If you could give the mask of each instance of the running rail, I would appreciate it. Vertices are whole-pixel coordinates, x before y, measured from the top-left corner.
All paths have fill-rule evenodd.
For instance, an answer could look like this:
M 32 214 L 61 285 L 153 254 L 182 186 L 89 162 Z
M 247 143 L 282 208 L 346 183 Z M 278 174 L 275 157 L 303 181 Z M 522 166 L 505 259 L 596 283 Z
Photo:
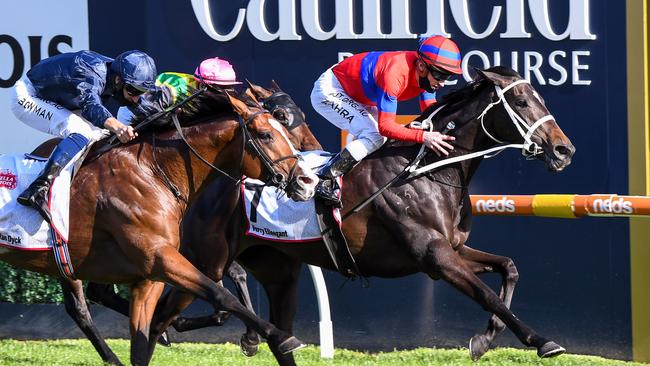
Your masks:
M 577 218 L 587 216 L 612 217 L 646 217 L 650 216 L 650 196 L 626 196 L 614 194 L 594 194 L 588 195 L 566 194 L 538 194 L 536 195 L 471 195 L 472 210 L 474 215 L 525 216 L 531 216 L 561 218 Z

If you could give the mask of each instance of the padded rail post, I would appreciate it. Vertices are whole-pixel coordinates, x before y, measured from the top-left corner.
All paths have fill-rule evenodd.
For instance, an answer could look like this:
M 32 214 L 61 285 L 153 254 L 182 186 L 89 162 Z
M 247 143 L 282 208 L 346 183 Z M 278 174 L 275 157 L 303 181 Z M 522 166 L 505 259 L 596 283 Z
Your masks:
M 320 340 L 321 358 L 334 358 L 333 328 L 330 313 L 329 300 L 325 281 L 320 267 L 309 265 L 309 268 L 316 292 L 319 310 L 320 321 L 319 322 Z

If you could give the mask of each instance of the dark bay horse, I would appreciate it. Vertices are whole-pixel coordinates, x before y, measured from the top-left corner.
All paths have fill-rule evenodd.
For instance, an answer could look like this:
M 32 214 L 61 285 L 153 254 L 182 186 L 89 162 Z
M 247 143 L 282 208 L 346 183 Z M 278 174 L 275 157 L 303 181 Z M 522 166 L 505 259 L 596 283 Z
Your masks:
M 418 154 L 420 147 L 401 144 L 388 144 L 362 161 L 343 179 L 343 232 L 363 275 L 393 278 L 423 272 L 435 280 L 444 279 L 492 314 L 485 334 L 474 336 L 469 343 L 472 359 L 478 359 L 488 350 L 496 336 L 507 326 L 525 346 L 536 347 L 539 357 L 550 357 L 563 353 L 565 348 L 539 335 L 514 315 L 509 308 L 518 275 L 513 261 L 509 258 L 483 252 L 465 245 L 471 226 L 471 207 L 467 188 L 482 159 L 477 157 L 440 167 L 420 176 L 399 180 L 356 214 L 351 212 L 353 208 L 403 171 Z M 511 69 L 502 66 L 479 72 L 477 79 L 466 87 L 449 95 L 440 103 L 445 105 L 432 119 L 434 130 L 442 131 L 453 120 L 456 127 L 448 133 L 456 137 L 454 157 L 466 155 L 505 143 L 525 144 L 525 154 L 543 161 L 550 171 L 560 171 L 570 164 L 575 149 L 548 112 L 543 100 L 532 87 Z M 203 217 L 230 223 L 220 234 L 209 234 L 216 239 L 225 239 L 239 232 L 236 242 L 221 240 L 213 241 L 212 248 L 201 247 L 199 252 L 187 254 L 200 266 L 214 272 L 214 278 L 222 278 L 223 266 L 212 266 L 208 254 L 226 250 L 252 273 L 264 287 L 269 298 L 271 322 L 290 333 L 296 308 L 297 281 L 301 264 L 307 263 L 330 269 L 334 268 L 323 244 L 295 245 L 270 242 L 243 235 L 245 228 L 242 207 L 234 207 L 230 201 L 228 205 L 204 207 Z M 192 299 L 192 295 L 173 290 L 162 298 L 152 323 L 152 339 L 158 336 Z M 501 292 L 498 296 L 476 275 L 495 271 L 502 276 Z M 187 223 L 186 229 L 196 236 L 208 235 L 204 226 Z M 207 191 L 203 194 L 224 197 L 225 182 L 217 182 L 221 189 Z M 280 365 L 295 365 L 291 355 L 279 355 Z M 439 158 L 429 154 L 422 160 L 426 163 L 436 162 Z M 432 114 L 430 109 L 420 119 Z
M 262 320 L 246 309 L 229 293 L 201 273 L 178 252 L 180 241 L 180 224 L 188 205 L 196 200 L 202 190 L 220 175 L 191 153 L 176 131 L 143 133 L 141 139 L 109 151 L 96 159 L 86 162 L 76 175 L 71 191 L 71 233 L 69 245 L 73 265 L 78 278 L 103 283 L 127 283 L 131 285 L 130 319 L 132 364 L 148 364 L 151 355 L 148 344 L 151 317 L 162 290 L 154 281 L 161 281 L 180 288 L 208 301 L 217 309 L 224 309 L 232 312 L 268 340 L 270 346 L 279 355 L 302 347 L 302 342 Z M 242 174 L 273 180 L 285 187 L 289 197 L 299 200 L 311 198 L 317 180 L 312 173 L 302 168 L 294 157 L 294 150 L 266 111 L 248 107 L 238 99 L 227 96 L 231 112 L 223 113 L 223 106 L 216 115 L 208 100 L 196 108 L 183 119 L 201 119 L 181 129 L 197 154 L 236 181 Z M 53 276 L 59 275 L 51 252 L 21 252 L 5 249 L 0 254 L 0 259 L 15 266 Z M 170 186 L 174 186 L 179 195 L 174 195 Z

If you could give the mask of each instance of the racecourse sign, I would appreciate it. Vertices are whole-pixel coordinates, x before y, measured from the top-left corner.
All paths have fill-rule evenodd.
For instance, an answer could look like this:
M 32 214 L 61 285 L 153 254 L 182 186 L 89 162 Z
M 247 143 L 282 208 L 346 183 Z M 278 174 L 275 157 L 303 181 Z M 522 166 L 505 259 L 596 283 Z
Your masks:
M 268 19 L 269 0 L 250 0 L 246 8 L 223 10 L 223 3 L 207 0 L 191 0 L 196 19 L 205 33 L 216 41 L 223 42 L 234 40 L 242 31 L 245 21 L 252 36 L 259 41 L 300 41 L 306 36 L 318 41 L 330 40 L 413 39 L 417 37 L 410 14 L 411 0 L 391 0 L 389 13 L 378 1 L 363 1 L 359 14 L 355 14 L 353 0 L 334 0 L 334 25 L 328 30 L 324 29 L 319 0 L 296 0 L 278 1 L 276 19 Z M 563 6 L 568 6 L 569 16 L 562 32 L 556 31 L 552 25 L 559 23 L 553 17 L 547 0 L 504 0 L 502 5 L 492 6 L 490 12 L 480 12 L 490 14 L 489 21 L 481 28 L 474 22 L 468 0 L 427 0 L 423 10 L 426 15 L 425 27 L 420 35 L 427 36 L 436 34 L 457 38 L 461 36 L 479 40 L 497 37 L 501 39 L 529 39 L 534 37 L 556 42 L 565 40 L 584 41 L 596 40 L 596 36 L 590 29 L 590 0 L 570 0 Z M 521 72 L 524 77 L 541 85 L 559 86 L 568 83 L 575 85 L 590 85 L 591 81 L 584 73 L 589 67 L 590 49 L 556 49 L 546 53 L 535 50 L 513 50 L 505 53 L 500 49 L 493 50 L 473 49 L 464 54 L 462 67 L 465 80 L 470 80 L 470 66 L 488 67 L 505 64 Z M 227 19 L 237 19 L 223 31 L 224 25 L 218 23 L 212 15 L 228 10 Z M 383 32 L 381 22 L 384 10 L 389 14 L 390 32 Z M 361 19 L 361 31 L 355 32 L 355 15 Z M 455 34 L 448 31 L 451 22 L 458 30 Z M 500 22 L 505 22 L 505 30 L 496 31 Z M 277 30 L 270 31 L 270 20 L 277 25 Z M 299 24 L 304 30 L 303 34 L 299 33 Z M 532 24 L 527 23 L 527 19 L 532 19 Z M 452 17 L 447 16 L 447 8 Z M 301 7 L 298 15 L 298 3 Z M 534 28 L 535 36 L 530 32 Z
M 485 29 L 478 31 L 471 20 L 468 0 L 427 0 L 425 8 L 426 18 L 426 31 L 423 35 L 441 35 L 452 37 L 445 26 L 449 20 L 445 15 L 446 5 L 451 11 L 452 19 L 464 35 L 479 40 L 494 34 L 500 20 L 504 18 L 507 25 L 506 30 L 499 34 L 499 38 L 529 38 L 533 36 L 527 30 L 525 11 L 527 3 L 530 15 L 538 32 L 548 40 L 559 41 L 568 38 L 575 40 L 594 40 L 597 36 L 591 33 L 589 25 L 589 0 L 569 0 L 569 17 L 568 24 L 563 32 L 558 33 L 553 29 L 547 0 L 504 0 L 504 6 L 493 6 L 490 21 Z M 340 39 L 399 39 L 416 38 L 417 34 L 411 32 L 410 21 L 410 0 L 391 0 L 390 24 L 392 29 L 390 33 L 383 33 L 380 28 L 382 9 L 379 1 L 364 1 L 362 7 L 363 31 L 357 34 L 353 28 L 353 0 L 335 0 L 335 26 L 327 31 L 323 29 L 319 8 L 320 0 L 300 0 L 300 20 L 306 34 L 315 40 Z M 267 0 L 250 0 L 247 7 L 238 9 L 234 26 L 223 35 L 217 31 L 218 25 L 214 23 L 211 13 L 219 11 L 218 6 L 208 0 L 191 0 L 196 17 L 204 31 L 216 41 L 229 41 L 235 38 L 242 30 L 245 18 L 251 34 L 260 41 L 291 40 L 301 40 L 303 36 L 297 33 L 297 0 L 278 1 L 278 28 L 276 32 L 269 31 L 265 10 Z

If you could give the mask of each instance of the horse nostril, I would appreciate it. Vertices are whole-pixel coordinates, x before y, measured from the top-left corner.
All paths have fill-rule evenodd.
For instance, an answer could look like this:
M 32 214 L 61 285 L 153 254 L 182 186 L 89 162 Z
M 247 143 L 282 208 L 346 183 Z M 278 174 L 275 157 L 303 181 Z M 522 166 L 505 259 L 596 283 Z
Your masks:
M 302 182 L 306 185 L 310 185 L 314 182 L 313 179 L 307 176 L 301 176 L 297 179 Z
M 567 157 L 565 156 L 570 156 L 571 152 L 571 149 L 568 147 L 564 145 L 556 145 L 554 148 L 555 155 L 560 158 Z

